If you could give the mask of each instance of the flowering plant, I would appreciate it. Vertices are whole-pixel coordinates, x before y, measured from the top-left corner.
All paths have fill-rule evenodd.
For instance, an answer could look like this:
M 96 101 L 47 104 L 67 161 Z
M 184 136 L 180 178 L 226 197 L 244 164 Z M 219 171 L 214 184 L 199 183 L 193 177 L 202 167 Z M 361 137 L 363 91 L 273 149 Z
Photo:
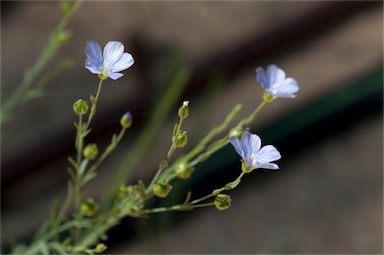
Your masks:
M 266 73 L 260 67 L 256 69 L 257 74 L 256 79 L 261 85 L 265 91 L 260 104 L 250 115 L 242 118 L 238 123 L 231 125 L 232 121 L 240 114 L 241 104 L 235 106 L 222 123 L 215 127 L 191 150 L 175 159 L 173 159 L 176 150 L 184 148 L 188 142 L 187 133 L 184 129 L 183 124 L 190 114 L 188 101 L 183 102 L 177 112 L 179 120 L 174 126 L 170 142 L 170 147 L 164 159 L 160 164 L 150 183 L 147 184 L 140 180 L 135 184 L 127 184 L 123 183 L 117 186 L 113 186 L 105 201 L 101 202 L 96 198 L 84 197 L 84 190 L 88 182 L 97 176 L 97 169 L 115 149 L 123 138 L 125 133 L 134 123 L 132 115 L 129 111 L 123 114 L 120 120 L 121 129 L 119 133 L 112 136 L 111 142 L 104 151 L 100 151 L 95 143 L 86 144 L 85 139 L 92 131 L 91 127 L 101 93 L 102 84 L 109 78 L 113 81 L 123 77 L 122 71 L 127 69 L 134 64 L 134 57 L 129 53 L 124 51 L 124 45 L 117 41 L 111 41 L 106 44 L 103 51 L 96 41 L 87 41 L 85 48 L 85 68 L 99 77 L 99 81 L 96 94 L 90 96 L 90 102 L 81 98 L 73 103 L 73 110 L 78 119 L 75 124 L 76 132 L 75 143 L 76 155 L 69 158 L 69 166 L 68 170 L 70 178 L 66 200 L 61 206 L 52 208 L 51 218 L 37 231 L 29 245 L 22 244 L 16 245 L 11 252 L 17 254 L 47 254 L 51 253 L 68 254 L 94 254 L 104 252 L 107 248 L 103 242 L 107 231 L 118 224 L 124 217 L 142 217 L 150 214 L 178 210 L 189 210 L 202 207 L 214 206 L 219 210 L 226 210 L 231 204 L 231 197 L 225 193 L 237 187 L 244 175 L 260 168 L 275 170 L 279 168 L 275 161 L 281 158 L 279 151 L 272 145 L 261 146 L 261 140 L 259 136 L 248 131 L 249 126 L 263 107 L 278 97 L 292 98 L 298 90 L 297 82 L 291 78 L 286 78 L 284 71 L 275 65 L 268 66 Z M 188 179 L 194 172 L 196 166 L 224 147 L 230 143 L 241 158 L 241 172 L 236 179 L 214 190 L 203 197 L 192 199 L 191 191 L 186 194 L 186 198 L 182 203 L 167 207 L 161 207 L 149 208 L 147 201 L 154 197 L 165 199 L 172 191 L 172 183 Z

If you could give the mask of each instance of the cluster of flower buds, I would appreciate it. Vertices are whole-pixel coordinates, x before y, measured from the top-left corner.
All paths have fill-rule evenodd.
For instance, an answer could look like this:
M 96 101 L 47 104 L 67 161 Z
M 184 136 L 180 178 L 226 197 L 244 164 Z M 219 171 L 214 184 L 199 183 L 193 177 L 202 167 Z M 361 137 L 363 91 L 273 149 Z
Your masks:
M 172 138 L 172 143 L 173 141 L 175 147 L 180 148 L 185 147 L 187 143 L 188 139 L 187 133 L 185 131 L 181 130 L 179 124 L 176 124 L 174 128 Z M 188 108 L 189 101 L 184 101 L 182 106 L 180 107 L 178 111 L 178 115 L 181 121 L 182 121 L 188 117 L 189 115 L 189 106 Z
M 115 207 L 120 211 L 121 215 L 129 215 L 135 217 L 139 216 L 140 212 L 143 207 L 143 205 L 144 187 L 139 185 L 120 185 L 116 194 Z

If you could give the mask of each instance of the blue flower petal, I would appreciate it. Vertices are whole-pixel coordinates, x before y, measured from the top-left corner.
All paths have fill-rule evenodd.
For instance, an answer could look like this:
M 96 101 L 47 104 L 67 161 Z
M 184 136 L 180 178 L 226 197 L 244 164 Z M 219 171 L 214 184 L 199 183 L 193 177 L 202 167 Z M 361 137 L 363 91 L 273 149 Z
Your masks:
M 87 41 L 85 51 L 86 55 L 85 68 L 86 68 L 93 73 L 98 74 L 102 72 L 100 72 L 100 68 L 102 65 L 102 61 L 103 63 L 101 49 L 99 45 L 96 41 Z
M 267 67 L 267 79 L 269 83 L 269 86 L 273 86 L 274 84 L 278 84 L 284 81 L 286 75 L 284 71 L 273 64 L 272 64 Z
M 274 170 L 278 170 L 279 168 L 279 166 L 277 164 L 273 163 L 259 163 L 257 168 L 269 169 Z
M 261 144 L 261 140 L 259 136 L 255 134 L 251 134 L 249 131 L 245 131 L 247 132 L 244 132 L 241 138 L 242 143 L 243 145 L 243 149 L 245 152 L 245 156 L 247 157 L 251 157 L 252 155 L 257 153 L 260 148 Z
M 124 75 L 120 73 L 109 73 L 108 76 L 109 77 L 113 80 L 115 80 L 122 77 Z
M 294 93 L 296 93 L 299 89 L 297 82 L 292 78 L 288 78 L 284 80 L 282 87 L 282 89 L 287 96 L 290 97 L 295 97 Z
M 244 153 L 242 144 L 239 139 L 235 136 L 234 136 L 230 138 L 230 142 L 233 146 L 237 153 L 242 157 L 243 157 Z
M 119 60 L 120 61 L 115 62 L 113 66 L 110 67 L 111 72 L 119 72 L 124 70 L 130 67 L 134 64 L 134 60 L 131 54 L 130 54 L 126 52 L 122 56 Z
M 263 69 L 264 68 L 259 67 L 257 68 L 256 69 L 256 74 L 257 72 L 256 79 L 260 84 L 261 84 L 264 89 L 268 89 L 270 85 L 268 81 L 265 73 Z
M 104 48 L 103 54 L 104 62 L 103 60 L 103 65 L 109 69 L 112 70 L 113 66 L 118 62 L 119 62 L 124 52 L 124 47 L 122 43 L 117 41 L 109 41 Z
M 95 65 L 93 61 L 87 58 L 85 62 L 85 68 L 89 70 L 91 73 L 98 74 L 102 73 L 99 66 Z
M 258 162 L 262 163 L 269 162 L 273 161 L 278 160 L 281 158 L 281 155 L 275 147 L 271 145 L 266 145 L 260 149 L 258 154 L 256 158 Z

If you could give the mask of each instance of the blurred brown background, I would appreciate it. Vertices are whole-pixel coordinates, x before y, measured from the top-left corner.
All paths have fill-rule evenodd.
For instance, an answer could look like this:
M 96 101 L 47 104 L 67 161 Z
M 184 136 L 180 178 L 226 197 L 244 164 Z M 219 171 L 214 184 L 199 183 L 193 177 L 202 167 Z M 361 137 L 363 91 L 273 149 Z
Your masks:
M 132 175 L 130 182 L 151 177 L 170 146 L 170 136 L 179 102 L 190 100 L 190 116 L 186 122 L 191 147 L 214 125 L 219 123 L 237 102 L 243 103 L 243 117 L 251 112 L 261 100 L 262 91 L 255 79 L 255 67 L 275 63 L 299 82 L 300 90 L 295 100 L 279 99 L 263 109 L 251 129 L 282 150 L 283 157 L 279 163 L 281 170 L 275 172 L 259 171 L 244 179 L 239 188 L 231 192 L 233 206 L 222 212 L 209 208 L 154 217 L 148 220 L 127 220 L 111 232 L 108 253 L 193 253 L 200 254 L 229 253 L 270 254 L 284 253 L 383 254 L 383 144 L 382 101 L 383 39 L 383 2 L 249 1 L 185 1 L 86 1 L 68 24 L 73 36 L 48 67 L 48 71 L 66 56 L 74 56 L 77 64 L 47 87 L 45 96 L 30 102 L 16 110 L 17 119 L 4 125 L 1 130 L 2 242 L 3 249 L 16 240 L 26 240 L 48 215 L 52 196 L 61 198 L 65 195 L 67 156 L 73 155 L 74 123 L 76 119 L 71 109 L 73 102 L 79 98 L 86 98 L 97 89 L 97 77 L 84 68 L 84 49 L 86 40 L 96 40 L 102 45 L 111 40 L 120 40 L 135 59 L 134 66 L 124 72 L 125 76 L 117 81 L 106 80 L 99 104 L 92 140 L 106 146 L 112 132 L 117 132 L 119 117 L 128 110 L 133 112 L 135 127 L 125 138 L 114 155 L 101 167 L 99 177 L 89 185 L 88 194 L 98 196 L 126 156 L 141 128 L 155 111 L 155 106 L 167 84 L 162 84 L 176 55 L 180 54 L 180 62 L 192 71 L 191 80 L 150 150 Z M 2 101 L 5 89 L 12 91 L 20 82 L 25 69 L 33 64 L 40 50 L 60 19 L 59 2 L 2 2 L 1 75 Z M 205 185 L 219 187 L 239 171 L 239 159 L 230 147 L 196 170 L 201 172 L 186 187 L 203 195 L 210 191 Z M 210 82 L 218 73 L 220 77 L 220 83 Z M 181 191 L 181 201 L 186 191 Z

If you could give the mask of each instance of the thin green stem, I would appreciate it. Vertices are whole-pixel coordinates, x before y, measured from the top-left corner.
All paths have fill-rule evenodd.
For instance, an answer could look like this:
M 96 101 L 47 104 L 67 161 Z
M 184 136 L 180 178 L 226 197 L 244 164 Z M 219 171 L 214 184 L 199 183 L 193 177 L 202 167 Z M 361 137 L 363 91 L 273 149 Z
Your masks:
M 211 202 L 207 203 L 193 205 L 191 204 L 184 205 L 184 204 L 172 206 L 170 207 L 161 207 L 150 209 L 146 209 L 141 211 L 141 213 L 146 214 L 160 213 L 165 212 L 174 211 L 191 210 L 197 208 L 206 207 L 214 205 L 214 202 Z
M 79 115 L 79 121 L 77 127 L 76 143 L 77 151 L 77 158 L 76 160 L 77 166 L 80 166 L 80 163 L 82 159 L 83 143 L 84 143 L 83 140 L 83 120 L 82 115 Z
M 114 151 L 117 145 L 120 141 L 124 135 L 126 131 L 126 128 L 122 127 L 122 128 L 119 134 L 104 151 L 103 153 L 92 166 L 88 169 L 88 173 L 94 172 L 105 159 L 108 156 Z
M 92 104 L 90 113 L 88 119 L 88 120 L 85 126 L 85 132 L 89 127 L 91 122 L 96 112 L 97 103 L 99 98 L 103 82 L 103 79 L 100 79 L 99 82 L 97 92 L 95 97 L 91 96 L 91 104 Z
M 246 125 L 248 125 L 254 120 L 256 116 L 266 104 L 267 102 L 263 100 L 257 108 L 246 118 L 239 122 L 237 126 L 235 128 L 243 129 Z

